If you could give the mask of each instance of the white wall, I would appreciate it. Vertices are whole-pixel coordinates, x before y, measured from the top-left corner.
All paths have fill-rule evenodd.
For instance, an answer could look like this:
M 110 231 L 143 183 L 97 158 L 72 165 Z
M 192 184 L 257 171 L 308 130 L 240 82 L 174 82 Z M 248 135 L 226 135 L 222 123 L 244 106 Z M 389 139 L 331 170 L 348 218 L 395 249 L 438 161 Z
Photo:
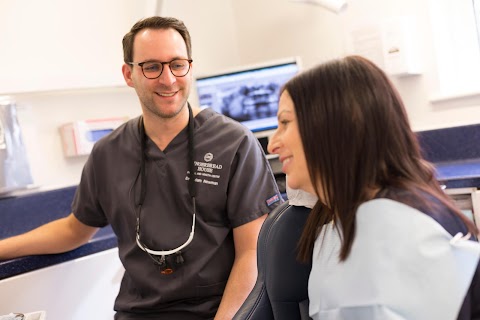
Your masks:
M 125 31 L 137 20 L 153 13 L 152 0 L 104 0 L 100 1 L 92 0 L 75 1 L 71 0 L 49 0 L 45 1 L 27 0 L 20 1 L 8 0 L 0 0 L 0 41 L 2 48 L 0 52 L 0 59 L 3 63 L 0 80 L 0 93 L 24 92 L 117 85 L 123 84 L 123 78 L 117 70 L 123 59 L 118 53 L 121 48 L 121 41 Z
M 418 51 L 423 67 L 423 74 L 393 79 L 405 102 L 413 128 L 417 130 L 421 130 L 470 124 L 480 122 L 480 100 L 478 96 L 471 98 L 462 98 L 432 103 L 431 98 L 438 95 L 437 66 L 433 29 L 431 18 L 431 3 L 446 0 L 406 0 L 402 1 L 384 0 L 347 0 L 348 6 L 346 11 L 337 15 L 320 7 L 283 0 L 245 0 L 233 2 L 239 37 L 239 46 L 242 63 L 295 55 L 301 56 L 305 69 L 325 60 L 351 53 L 350 35 L 352 30 L 364 25 L 386 21 L 401 16 L 413 16 L 417 23 Z M 449 23 L 449 19 L 444 19 L 443 24 Z
M 98 118 L 108 118 L 121 116 L 136 117 L 141 111 L 135 91 L 129 87 L 119 87 L 117 88 L 104 88 L 33 93 L 14 95 L 17 103 L 19 122 L 22 128 L 24 141 L 30 162 L 34 184 L 43 189 L 49 189 L 78 184 L 83 166 L 87 158 L 86 156 L 68 158 L 64 157 L 58 128 L 63 124 L 77 120 L 84 120 Z
M 344 13 L 337 15 L 322 8 L 283 0 L 158 0 L 158 9 L 164 15 L 170 15 L 182 19 L 190 29 L 193 43 L 194 75 L 202 75 L 224 69 L 294 56 L 300 56 L 305 69 L 325 60 L 351 53 L 350 33 L 358 27 L 370 23 L 378 23 L 403 15 L 413 16 L 419 25 L 417 29 L 419 56 L 423 64 L 423 71 L 421 75 L 393 79 L 404 99 L 414 129 L 419 130 L 470 124 L 480 122 L 480 102 L 479 95 L 432 102 L 432 97 L 439 95 L 439 87 L 435 35 L 432 26 L 431 0 L 348 0 L 349 7 Z M 45 188 L 78 183 L 81 169 L 87 158 L 67 159 L 62 155 L 58 126 L 68 121 L 127 115 L 131 117 L 138 115 L 140 110 L 136 97 L 132 89 L 123 87 L 103 88 L 14 94 L 20 107 L 19 116 L 32 168 L 35 183 Z M 112 59 L 119 59 L 122 54 L 120 46 L 110 52 L 99 46 L 92 54 L 99 56 L 107 55 Z M 55 41 L 44 34 L 44 42 Z M 115 72 L 120 73 L 121 67 L 120 62 Z M 0 0 L 1 4 L 15 0 Z M 56 0 L 44 0 L 43 3 Z M 129 30 L 122 30 L 122 35 Z

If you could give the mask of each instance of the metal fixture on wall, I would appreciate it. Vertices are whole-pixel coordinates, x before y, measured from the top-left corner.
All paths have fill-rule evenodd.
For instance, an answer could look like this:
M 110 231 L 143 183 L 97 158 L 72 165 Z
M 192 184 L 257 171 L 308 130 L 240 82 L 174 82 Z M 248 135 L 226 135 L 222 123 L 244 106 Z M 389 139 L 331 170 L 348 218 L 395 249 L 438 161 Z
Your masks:
M 347 1 L 345 0 L 291 0 L 289 1 L 308 4 L 317 5 L 329 10 L 330 11 L 338 14 L 345 10 L 347 7 Z
M 28 187 L 33 182 L 25 148 L 23 141 L 19 124 L 17 118 L 15 101 L 8 97 L 0 97 L 0 195 L 11 191 Z

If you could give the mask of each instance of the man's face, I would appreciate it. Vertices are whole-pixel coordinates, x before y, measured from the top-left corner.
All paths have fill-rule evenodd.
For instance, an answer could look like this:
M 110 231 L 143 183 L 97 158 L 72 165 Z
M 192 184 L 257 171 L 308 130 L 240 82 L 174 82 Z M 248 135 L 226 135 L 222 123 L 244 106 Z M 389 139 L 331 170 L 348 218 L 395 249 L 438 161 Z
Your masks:
M 163 71 L 158 79 L 148 79 L 143 75 L 141 66 L 136 65 L 134 66 L 124 65 L 122 70 L 127 84 L 135 89 L 142 105 L 144 116 L 156 116 L 164 119 L 175 117 L 182 109 L 186 104 L 190 91 L 192 79 L 192 69 L 183 77 L 176 77 L 170 72 L 170 68 L 167 64 L 163 66 Z M 144 29 L 135 36 L 133 51 L 134 55 L 133 59 L 136 63 L 148 61 L 169 62 L 175 59 L 188 59 L 187 48 L 182 36 L 175 29 Z

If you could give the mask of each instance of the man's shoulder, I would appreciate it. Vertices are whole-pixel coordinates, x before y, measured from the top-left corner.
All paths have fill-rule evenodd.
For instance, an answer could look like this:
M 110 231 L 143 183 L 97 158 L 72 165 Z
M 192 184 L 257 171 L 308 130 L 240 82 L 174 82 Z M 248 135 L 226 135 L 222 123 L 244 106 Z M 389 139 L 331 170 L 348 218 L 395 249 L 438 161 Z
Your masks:
M 223 134 L 231 134 L 239 136 L 247 136 L 254 137 L 253 133 L 246 127 L 235 120 L 217 112 L 210 108 L 205 108 L 199 113 L 197 117 L 198 124 L 202 131 L 206 130 L 210 132 L 217 132 Z
M 94 144 L 92 151 L 92 153 L 99 153 L 112 152 L 112 150 L 121 150 L 125 148 L 132 150 L 131 149 L 133 145 L 140 145 L 139 134 L 137 129 L 139 117 L 136 117 L 125 122 L 108 134 L 103 137 Z

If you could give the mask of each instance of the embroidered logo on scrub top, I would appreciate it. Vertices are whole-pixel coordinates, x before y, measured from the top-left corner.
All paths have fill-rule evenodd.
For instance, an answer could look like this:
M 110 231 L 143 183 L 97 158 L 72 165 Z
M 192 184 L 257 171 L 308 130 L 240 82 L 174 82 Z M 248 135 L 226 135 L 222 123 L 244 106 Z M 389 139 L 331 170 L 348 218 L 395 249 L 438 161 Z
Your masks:
M 210 162 L 214 159 L 213 153 L 206 153 L 203 158 L 205 162 L 198 161 L 194 161 L 195 171 L 195 182 L 200 183 L 218 186 L 218 180 L 221 176 L 220 175 L 220 170 L 222 170 L 223 165 Z M 187 172 L 187 177 L 186 175 L 185 180 L 189 180 L 188 176 L 189 172 Z
M 204 157 L 204 160 L 207 162 L 209 162 L 213 160 L 213 154 L 211 153 L 206 153 Z

